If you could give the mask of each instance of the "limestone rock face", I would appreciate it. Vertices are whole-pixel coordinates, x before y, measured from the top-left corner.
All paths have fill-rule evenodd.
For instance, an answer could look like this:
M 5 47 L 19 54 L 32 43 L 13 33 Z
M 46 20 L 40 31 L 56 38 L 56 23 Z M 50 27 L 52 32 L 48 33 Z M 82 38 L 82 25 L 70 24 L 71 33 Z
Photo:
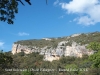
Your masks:
M 82 57 L 83 53 L 84 54 L 90 55 L 93 54 L 93 51 L 90 51 L 84 47 L 87 45 L 82 45 L 82 46 L 76 43 L 77 42 L 72 42 L 72 44 L 73 45 L 69 46 L 64 45 L 69 41 L 61 41 L 63 42 L 59 42 L 57 47 L 55 48 L 51 47 L 49 49 L 48 46 L 46 46 L 42 48 L 41 48 L 34 46 L 33 47 L 17 44 L 13 44 L 12 50 L 12 54 L 15 54 L 23 51 L 24 53 L 28 54 L 34 52 L 38 52 L 42 55 L 44 55 L 44 59 L 42 60 L 48 61 L 59 60 L 62 55 L 67 56 Z
M 81 45 L 83 46 L 76 44 L 78 43 L 73 42 L 72 45 L 73 46 L 66 46 L 65 55 L 65 56 L 69 56 L 82 57 L 82 55 L 87 54 L 88 55 L 93 54 L 93 51 L 89 51 L 89 50 L 85 48 L 85 45 Z
M 19 52 L 23 52 L 27 54 L 29 54 L 33 52 L 41 52 L 38 50 L 40 49 L 34 46 L 31 48 L 29 47 L 31 46 L 27 46 L 18 44 L 13 44 L 12 50 L 12 54 L 19 53 Z
M 17 50 L 18 44 L 13 44 L 12 49 L 12 54 L 16 54 L 17 52 Z

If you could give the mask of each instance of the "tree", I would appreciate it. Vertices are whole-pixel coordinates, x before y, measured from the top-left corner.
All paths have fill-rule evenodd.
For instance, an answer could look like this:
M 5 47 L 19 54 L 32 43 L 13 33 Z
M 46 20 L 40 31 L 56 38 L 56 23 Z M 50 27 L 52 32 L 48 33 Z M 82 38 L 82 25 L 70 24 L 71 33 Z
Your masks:
M 19 56 L 24 56 L 25 54 L 23 50 L 22 52 L 18 53 Z
M 4 66 L 8 66 L 6 65 L 10 63 L 10 65 L 13 61 L 12 57 L 7 55 L 2 52 L 4 51 L 0 51 L 0 67 L 5 68 Z
M 98 42 L 92 42 L 86 47 L 91 50 L 98 51 L 100 50 L 100 43 Z
M 0 0 L 0 12 L 1 16 L 0 14 L 0 20 L 5 22 L 6 20 L 8 24 L 13 24 L 13 19 L 15 18 L 15 14 L 18 13 L 18 2 L 15 0 Z
M 66 68 L 66 69 L 70 75 L 73 75 L 76 74 L 74 75 L 78 74 L 78 66 L 74 64 L 67 64 L 65 68 Z
M 23 71 L 21 75 L 31 75 L 31 71 Z
M 89 55 L 89 60 L 93 62 L 92 67 L 95 68 L 100 68 L 100 51 L 98 51 L 98 52 L 90 56 Z
M 9 68 L 13 65 L 11 65 L 13 61 L 13 58 L 12 57 L 7 55 L 4 53 L 3 52 L 3 51 L 4 50 L 0 51 L 0 73 L 1 75 L 5 73 L 4 69 L 7 68 Z
M 95 68 L 100 68 L 100 43 L 98 42 L 91 42 L 87 47 L 88 49 L 96 51 L 96 53 L 92 54 L 94 55 L 89 56 L 89 60 L 93 62 L 92 67 Z
M 7 22 L 9 24 L 13 24 L 14 22 L 15 14 L 19 13 L 18 12 L 18 4 L 19 6 L 18 2 L 19 2 L 23 5 L 25 4 L 20 0 L 0 0 L 0 21 Z M 30 0 L 25 0 L 30 6 L 31 4 Z M 47 0 L 46 0 L 46 4 L 47 4 Z

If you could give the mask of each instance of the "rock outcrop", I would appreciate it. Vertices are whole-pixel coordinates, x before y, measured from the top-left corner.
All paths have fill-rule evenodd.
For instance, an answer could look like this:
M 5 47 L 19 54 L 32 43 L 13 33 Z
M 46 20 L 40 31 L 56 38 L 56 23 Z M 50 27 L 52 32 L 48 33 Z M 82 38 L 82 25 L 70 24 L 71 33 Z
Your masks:
M 93 54 L 93 51 L 89 51 L 88 48 L 87 50 L 85 46 L 87 45 L 80 45 L 75 42 L 74 43 L 73 41 L 71 46 L 66 46 L 66 43 L 69 41 L 62 41 L 60 42 L 59 42 L 56 48 L 54 48 L 50 46 L 51 47 L 47 46 L 46 46 L 42 48 L 41 48 L 34 46 L 32 47 L 24 45 L 17 44 L 13 44 L 12 50 L 12 54 L 15 54 L 23 51 L 24 53 L 28 54 L 34 52 L 38 52 L 42 55 L 44 55 L 44 59 L 42 60 L 48 61 L 59 60 L 59 59 L 62 55 L 67 56 L 82 57 L 82 55 L 86 54 L 89 55 Z

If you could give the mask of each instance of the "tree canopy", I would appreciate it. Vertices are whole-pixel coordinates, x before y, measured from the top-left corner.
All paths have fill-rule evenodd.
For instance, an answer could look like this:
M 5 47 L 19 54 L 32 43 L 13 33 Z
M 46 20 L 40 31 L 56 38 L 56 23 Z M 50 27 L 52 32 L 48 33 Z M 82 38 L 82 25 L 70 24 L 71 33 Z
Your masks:
M 13 24 L 14 22 L 16 12 L 17 14 L 18 12 L 18 7 L 19 3 L 18 5 L 19 1 L 23 6 L 24 4 L 22 0 L 0 0 L 0 21 L 7 22 L 9 24 Z M 25 2 L 27 2 L 30 6 L 31 4 L 30 0 L 25 0 Z M 47 4 L 47 0 L 46 0 L 46 4 Z
M 0 21 L 4 21 L 5 23 L 5 21 L 9 24 L 13 24 L 13 19 L 15 18 L 15 14 L 18 13 L 18 2 L 15 0 L 0 0 Z
M 98 42 L 92 42 L 86 47 L 91 50 L 98 51 L 100 50 L 100 43 Z

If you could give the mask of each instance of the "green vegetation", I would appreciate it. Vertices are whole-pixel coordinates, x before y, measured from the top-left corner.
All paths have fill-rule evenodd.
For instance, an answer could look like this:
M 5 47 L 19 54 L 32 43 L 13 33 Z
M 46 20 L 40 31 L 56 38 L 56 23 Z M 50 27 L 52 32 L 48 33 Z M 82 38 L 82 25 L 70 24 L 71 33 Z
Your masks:
M 96 32 L 95 33 L 83 34 L 79 36 L 68 38 L 67 37 L 55 39 L 53 37 L 52 40 L 28 40 L 15 42 L 17 43 L 25 45 L 29 45 L 30 47 L 33 46 L 37 45 L 38 48 L 38 46 L 42 47 L 46 45 L 50 45 L 50 44 L 52 45 L 47 48 L 49 48 L 53 45 L 57 45 L 58 42 L 66 40 L 70 40 L 71 43 L 71 40 L 78 41 L 80 40 L 79 38 L 80 36 L 81 40 L 88 40 L 90 41 L 84 41 L 85 44 L 89 44 L 87 46 L 88 49 L 96 51 L 95 52 L 94 54 L 89 56 L 84 54 L 82 58 L 70 57 L 65 57 L 63 56 L 59 59 L 61 60 L 55 60 L 51 62 L 47 61 L 43 61 L 43 55 L 39 55 L 38 51 L 37 53 L 25 54 L 24 52 L 18 53 L 14 55 L 11 54 L 11 52 L 7 52 L 5 53 L 1 51 L 0 54 L 0 75 L 100 75 L 100 38 L 99 40 L 100 36 L 100 33 Z M 90 38 L 90 36 L 93 38 L 89 39 L 87 38 Z M 48 44 L 46 43 L 47 41 L 48 43 Z M 79 40 L 76 39 L 78 38 Z
M 30 75 L 33 74 L 29 71 L 22 71 L 22 75 Z
M 16 14 L 18 13 L 18 9 L 19 1 L 23 6 L 24 4 L 23 0 L 4 0 L 0 0 L 0 21 L 7 22 L 9 24 L 13 24 L 14 23 L 15 15 Z M 24 0 L 26 2 L 30 5 L 31 5 L 31 4 L 30 0 Z M 46 0 L 46 4 L 47 4 L 47 0 Z
M 98 42 L 91 42 L 87 47 L 88 49 L 96 51 L 100 51 L 100 43 Z
M 56 48 L 59 42 L 63 41 L 63 39 L 61 37 L 60 39 L 56 39 L 48 40 L 43 39 L 35 40 L 36 39 L 30 40 L 24 40 L 15 42 L 15 45 L 17 43 L 18 44 L 30 46 L 30 47 L 35 46 L 41 48 L 47 46 L 51 46 L 55 48 Z
M 56 60 L 51 62 L 47 61 L 43 61 L 42 58 L 43 60 L 43 56 L 38 53 L 25 54 L 24 56 L 21 56 L 19 53 L 14 55 L 8 54 L 10 55 L 6 54 L 8 55 L 4 54 L 7 56 L 9 56 L 13 58 L 13 63 L 9 64 L 9 65 L 4 62 L 6 66 L 4 68 L 0 68 L 2 69 L 0 70 L 4 72 L 0 72 L 1 74 L 2 75 L 70 75 L 68 74 L 73 75 L 73 74 L 80 75 L 98 75 L 100 74 L 99 70 L 100 72 L 100 60 L 99 62 L 100 56 L 100 52 L 98 52 L 88 57 L 84 57 L 84 60 L 83 58 L 67 57 L 63 57 L 59 60 Z M 10 71 L 5 70 L 5 68 L 8 69 L 15 69 L 15 71 Z M 16 71 L 17 69 L 20 71 Z M 8 63 L 10 62 L 8 61 L 7 61 Z M 0 60 L 1 62 L 1 58 Z M 19 70 L 20 68 L 21 70 Z M 94 59 L 95 58 L 97 59 Z
M 89 59 L 92 63 L 93 61 L 92 67 L 95 68 L 100 68 L 100 51 L 96 53 L 90 56 L 89 55 Z
M 1 13 L 0 17 L 0 21 L 5 21 L 3 22 L 7 21 L 8 24 L 13 24 L 13 19 L 15 18 L 15 14 L 18 13 L 18 2 L 15 0 L 0 0 L 0 15 Z
M 11 68 L 12 66 L 11 65 L 13 61 L 13 58 L 9 55 L 7 55 L 7 54 L 2 51 L 4 50 L 1 50 L 0 53 L 0 73 L 1 75 L 5 72 L 4 69 L 7 68 Z
M 79 44 L 81 45 L 88 44 L 91 42 L 95 42 L 93 41 L 98 42 L 100 42 L 100 32 L 94 32 L 92 33 L 88 33 L 86 34 L 82 33 L 81 35 L 74 37 L 69 37 L 71 38 L 65 37 L 60 37 L 56 39 L 54 38 L 50 38 L 51 40 L 40 39 L 36 40 L 37 39 L 25 40 L 21 40 L 16 42 L 14 42 L 18 44 L 30 46 L 30 47 L 34 46 L 42 48 L 43 47 L 47 46 L 51 46 L 55 48 L 56 46 L 57 48 L 58 43 L 62 41 L 67 41 L 69 42 L 65 44 L 65 46 L 68 45 L 70 46 L 72 43 L 74 41 Z

